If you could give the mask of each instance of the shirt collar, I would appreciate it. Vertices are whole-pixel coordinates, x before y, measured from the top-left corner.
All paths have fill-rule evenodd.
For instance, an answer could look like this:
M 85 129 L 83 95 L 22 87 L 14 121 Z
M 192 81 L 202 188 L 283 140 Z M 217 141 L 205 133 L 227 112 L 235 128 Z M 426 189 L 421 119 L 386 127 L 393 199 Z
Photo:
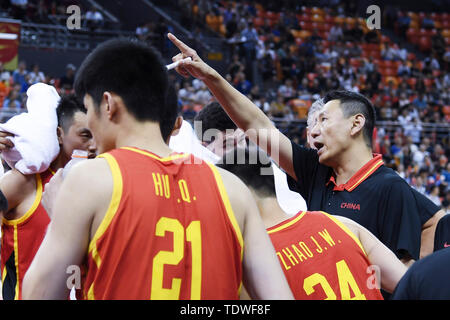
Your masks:
M 382 154 L 373 154 L 373 158 L 369 161 L 354 174 L 345 184 L 337 185 L 334 174 L 332 174 L 329 180 L 326 185 L 328 186 L 332 182 L 334 185 L 333 191 L 341 191 L 345 190 L 349 192 L 353 191 L 354 189 L 366 179 L 381 166 L 384 164 L 382 158 Z

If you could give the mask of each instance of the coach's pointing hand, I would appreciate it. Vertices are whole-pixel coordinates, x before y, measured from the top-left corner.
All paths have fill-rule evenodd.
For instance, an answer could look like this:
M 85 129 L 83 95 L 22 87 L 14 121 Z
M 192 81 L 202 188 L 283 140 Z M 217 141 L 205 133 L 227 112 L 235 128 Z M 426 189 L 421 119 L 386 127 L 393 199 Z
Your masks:
M 191 75 L 196 78 L 203 81 L 207 79 L 211 75 L 216 71 L 202 61 L 194 49 L 191 48 L 177 38 L 172 34 L 168 32 L 168 37 L 172 42 L 180 51 L 180 53 L 173 57 L 172 61 L 177 62 L 175 61 L 183 60 L 175 69 L 179 74 L 186 78 Z M 188 59 L 182 60 L 188 57 L 191 57 L 192 61 Z

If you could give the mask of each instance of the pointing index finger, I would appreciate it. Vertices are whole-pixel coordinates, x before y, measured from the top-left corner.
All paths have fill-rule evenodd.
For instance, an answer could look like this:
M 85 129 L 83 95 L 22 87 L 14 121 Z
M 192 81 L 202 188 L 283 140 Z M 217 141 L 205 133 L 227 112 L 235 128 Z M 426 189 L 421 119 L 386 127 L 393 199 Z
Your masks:
M 177 38 L 171 33 L 168 33 L 168 37 L 172 42 L 182 53 L 186 54 L 191 51 L 192 51 L 192 49 Z

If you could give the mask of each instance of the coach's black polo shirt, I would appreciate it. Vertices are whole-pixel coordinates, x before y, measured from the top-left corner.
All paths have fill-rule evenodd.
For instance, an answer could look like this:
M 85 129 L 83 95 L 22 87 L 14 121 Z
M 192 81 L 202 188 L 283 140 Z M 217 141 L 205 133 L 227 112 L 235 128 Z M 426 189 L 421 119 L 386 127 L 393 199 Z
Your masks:
M 294 168 L 298 181 L 288 177 L 288 183 L 291 190 L 299 192 L 306 201 L 308 210 L 321 210 L 331 214 L 343 216 L 351 219 L 368 229 L 400 258 L 404 256 L 406 250 L 414 260 L 419 259 L 422 225 L 439 210 L 429 199 L 412 189 L 404 179 L 391 169 L 384 166 L 380 155 L 376 156 L 365 165 L 344 185 L 336 185 L 332 168 L 319 164 L 316 150 L 304 148 L 292 142 Z
M 450 300 L 450 278 L 449 274 L 450 258 L 450 248 L 444 248 L 414 263 L 400 280 L 392 296 L 392 300 Z
M 435 233 L 434 244 L 434 251 L 437 251 L 445 248 L 449 248 L 450 246 L 450 215 L 448 214 L 447 214 L 440 219 L 436 227 Z

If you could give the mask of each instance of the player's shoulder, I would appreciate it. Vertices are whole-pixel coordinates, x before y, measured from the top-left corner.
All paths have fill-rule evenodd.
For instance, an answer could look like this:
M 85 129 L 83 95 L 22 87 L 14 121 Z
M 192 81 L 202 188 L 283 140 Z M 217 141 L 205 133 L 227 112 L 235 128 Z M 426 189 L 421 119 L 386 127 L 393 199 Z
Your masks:
M 242 180 L 232 173 L 224 169 L 219 167 L 215 167 L 223 182 L 225 188 L 229 196 L 238 197 L 239 197 L 243 194 L 240 193 L 244 190 L 248 189 L 244 183 L 243 184 Z
M 112 169 L 108 163 L 104 158 L 96 158 L 76 163 L 71 169 L 67 175 L 66 179 L 72 183 L 77 184 L 82 188 L 86 188 L 95 190 L 98 188 L 106 187 L 108 183 L 112 181 Z
M 232 173 L 222 168 L 216 167 L 219 175 L 220 175 L 226 192 L 229 200 L 237 219 L 243 221 L 239 218 L 243 218 L 242 213 L 247 212 L 247 206 L 250 198 L 252 200 L 252 195 L 250 191 L 247 187 L 242 180 Z
M 0 179 L 0 189 L 3 191 L 9 202 L 11 197 L 16 197 L 23 198 L 27 197 L 29 193 L 34 193 L 36 186 L 36 174 L 29 175 L 25 175 L 16 169 L 12 169 L 5 173 Z M 20 202 L 20 199 L 17 200 Z
M 36 181 L 36 175 L 34 174 L 26 175 L 15 169 L 12 169 L 8 171 L 0 178 L 0 184 L 8 183 L 12 183 L 22 185 L 32 182 Z

